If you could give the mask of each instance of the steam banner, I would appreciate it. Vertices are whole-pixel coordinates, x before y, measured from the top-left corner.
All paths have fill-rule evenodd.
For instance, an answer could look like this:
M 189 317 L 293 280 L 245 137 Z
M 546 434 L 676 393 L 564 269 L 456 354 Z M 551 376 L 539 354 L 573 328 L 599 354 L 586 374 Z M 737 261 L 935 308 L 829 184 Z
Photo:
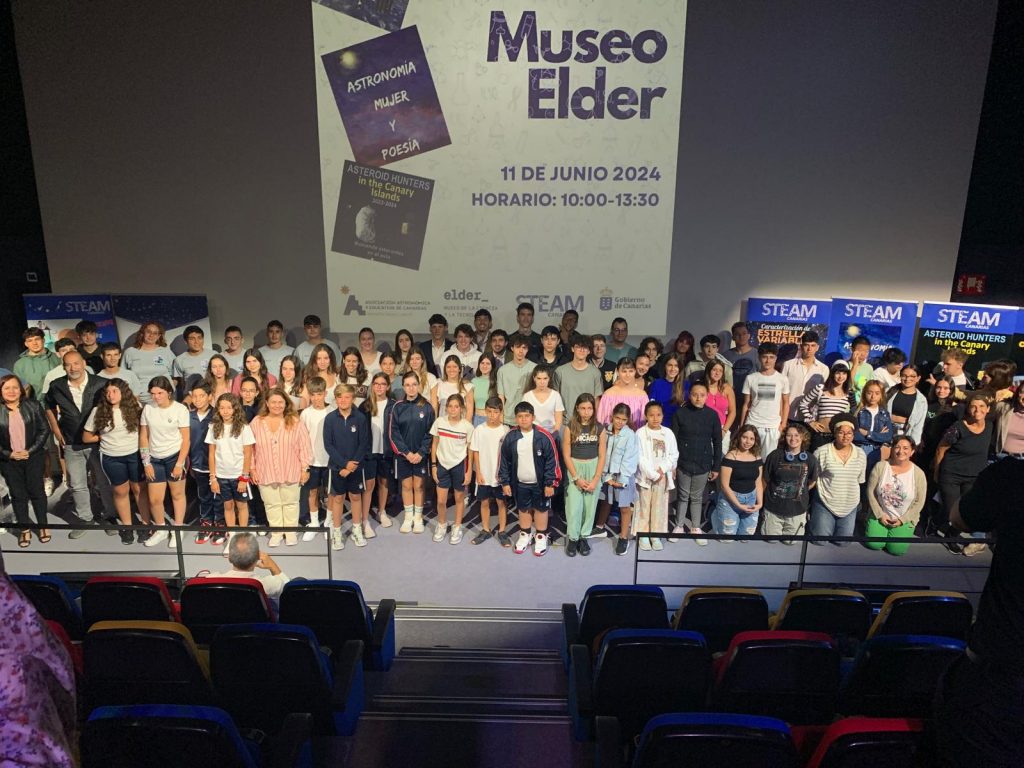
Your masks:
M 349 0 L 320 0 L 312 5 L 325 248 L 332 330 L 343 331 L 367 324 L 384 333 L 406 327 L 422 332 L 431 313 L 442 312 L 453 323 L 471 319 L 477 308 L 490 308 L 497 327 L 514 328 L 515 305 L 526 300 L 535 304 L 538 328 L 572 308 L 582 314 L 581 328 L 607 328 L 614 317 L 626 317 L 633 335 L 665 333 L 681 96 L 686 2 L 622 3 L 618 1 L 484 5 L 474 0 L 390 0 L 365 4 Z

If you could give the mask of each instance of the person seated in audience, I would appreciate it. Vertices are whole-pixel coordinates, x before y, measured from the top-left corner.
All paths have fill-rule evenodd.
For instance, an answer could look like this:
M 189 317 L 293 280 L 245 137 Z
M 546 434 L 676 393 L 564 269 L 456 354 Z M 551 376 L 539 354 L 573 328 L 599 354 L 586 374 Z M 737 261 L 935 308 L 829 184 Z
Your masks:
M 869 549 L 880 550 L 884 548 L 888 553 L 896 556 L 905 554 L 909 546 L 904 540 L 912 537 L 926 500 L 927 482 L 924 472 L 911 461 L 916 447 L 913 439 L 906 435 L 901 435 L 893 442 L 891 455 L 888 461 L 879 461 L 870 472 L 866 492 L 871 514 L 867 519 L 865 532 L 868 537 L 889 539 L 884 542 L 865 542 Z
M 779 446 L 766 457 L 763 473 L 765 487 L 762 535 L 798 536 L 803 534 L 810 502 L 810 491 L 816 484 L 818 472 L 817 462 L 810 450 L 811 438 L 809 430 L 801 424 L 790 423 L 786 428 Z M 792 540 L 782 539 L 783 544 L 793 544 Z
M 268 553 L 260 551 L 258 540 L 254 534 L 247 532 L 233 534 L 229 542 L 227 557 L 232 569 L 226 572 L 204 574 L 210 578 L 226 578 L 255 579 L 261 583 L 268 598 L 276 602 L 290 579 Z M 268 574 L 257 573 L 257 568 L 268 571 Z
M 861 486 L 866 480 L 867 455 L 853 444 L 857 426 L 856 420 L 852 415 L 842 414 L 831 419 L 832 442 L 816 450 L 814 455 L 819 468 L 818 481 L 812 495 L 810 514 L 809 533 L 814 536 L 826 537 L 837 536 L 852 536 L 860 506 Z M 832 542 L 837 546 L 847 546 L 850 542 Z M 826 541 L 813 541 L 817 545 L 824 545 Z
M 889 347 L 883 351 L 880 366 L 874 369 L 873 376 L 874 380 L 882 382 L 884 392 L 899 384 L 899 374 L 907 359 L 906 354 L 897 347 Z

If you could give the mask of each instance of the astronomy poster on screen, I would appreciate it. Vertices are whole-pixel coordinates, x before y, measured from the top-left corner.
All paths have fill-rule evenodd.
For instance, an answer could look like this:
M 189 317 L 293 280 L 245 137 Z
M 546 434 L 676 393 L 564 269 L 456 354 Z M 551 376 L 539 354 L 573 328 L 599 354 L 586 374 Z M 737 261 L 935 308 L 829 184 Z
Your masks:
M 999 359 L 1011 357 L 1014 334 L 1017 326 L 1018 308 L 991 305 L 925 302 L 922 307 L 915 351 L 915 362 L 930 367 L 938 363 L 944 350 L 951 347 L 959 347 L 967 354 L 966 371 L 976 376 L 985 363 Z
M 514 328 L 516 304 L 532 302 L 537 328 L 557 322 L 568 308 L 585 315 L 587 328 L 609 327 L 614 317 L 625 317 L 635 335 L 662 335 L 667 314 L 682 95 L 686 2 L 625 4 L 618 0 L 492 6 L 469 0 L 356 3 L 352 0 L 321 0 L 311 3 L 326 270 L 331 327 L 351 326 L 355 318 L 382 333 L 423 326 L 434 311 L 459 322 L 484 307 L 493 313 L 495 327 Z M 367 175 L 350 177 L 353 167 L 392 171 L 420 185 L 389 206 L 378 207 Z
M 751 333 L 751 344 L 756 347 L 762 343 L 771 342 L 779 346 L 778 365 L 796 356 L 802 334 L 810 330 L 817 332 L 822 341 L 827 340 L 831 313 L 831 301 L 820 299 L 803 299 L 752 297 L 747 302 L 746 322 Z M 818 357 L 824 358 L 825 349 L 823 343 L 819 349 Z
M 869 358 L 879 358 L 887 348 L 899 348 L 909 356 L 913 344 L 917 318 L 918 302 L 875 299 L 833 297 L 829 335 L 826 349 L 827 353 L 835 353 L 846 360 L 850 358 L 852 341 L 861 335 L 867 337 L 871 343 Z

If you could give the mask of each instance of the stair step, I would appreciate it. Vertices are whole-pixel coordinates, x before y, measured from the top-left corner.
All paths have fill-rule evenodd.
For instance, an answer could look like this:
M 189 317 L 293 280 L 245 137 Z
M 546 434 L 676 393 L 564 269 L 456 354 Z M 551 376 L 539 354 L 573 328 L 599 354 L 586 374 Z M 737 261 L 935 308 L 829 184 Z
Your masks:
M 567 703 L 564 696 L 504 696 L 497 692 L 495 696 L 461 696 L 457 697 L 415 694 L 379 694 L 371 696 L 363 712 L 381 714 L 405 714 L 422 716 L 517 717 L 529 716 L 558 717 L 567 717 Z
M 432 647 L 403 647 L 399 653 L 397 658 L 406 659 L 436 659 L 470 661 L 501 661 L 505 660 L 521 662 L 532 662 L 536 661 L 561 663 L 561 658 L 558 650 L 548 649 L 477 648 L 462 648 L 447 646 L 434 646 Z

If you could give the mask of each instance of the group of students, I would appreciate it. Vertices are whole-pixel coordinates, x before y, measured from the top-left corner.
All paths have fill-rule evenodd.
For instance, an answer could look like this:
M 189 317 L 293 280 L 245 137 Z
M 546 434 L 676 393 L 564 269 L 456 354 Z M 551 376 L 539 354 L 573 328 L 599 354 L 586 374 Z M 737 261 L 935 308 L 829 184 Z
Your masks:
M 339 349 L 312 314 L 304 319 L 305 342 L 290 348 L 280 321 L 267 323 L 267 345 L 245 349 L 239 327 L 226 328 L 222 352 L 208 349 L 202 328 L 184 329 L 185 352 L 172 356 L 159 323 L 144 323 L 129 348 L 97 343 L 95 325 L 79 324 L 80 345 L 63 338 L 54 353 L 44 348 L 41 330 L 29 329 L 14 373 L 0 378 L 0 463 L 19 521 L 27 523 L 30 503 L 47 542 L 45 484 L 51 433 L 61 447 L 61 462 L 81 521 L 89 518 L 91 476 L 125 543 L 177 544 L 165 526 L 164 503 L 168 493 L 176 525 L 186 518 L 186 476 L 193 479 L 201 517 L 197 542 L 224 546 L 230 530 L 254 521 L 277 529 L 309 525 L 306 541 L 318 534 L 323 500 L 332 548 L 343 549 L 342 520 L 347 500 L 353 544 L 362 547 L 376 534 L 371 522 L 374 506 L 381 527 L 390 527 L 389 498 L 401 507 L 401 533 L 423 533 L 425 507 L 436 507 L 433 541 L 462 542 L 466 505 L 474 490 L 483 521 L 474 545 L 493 537 L 516 552 L 546 553 L 551 510 L 565 510 L 567 555 L 590 554 L 589 538 L 612 537 L 619 555 L 638 537 L 641 549 L 662 549 L 663 533 L 689 534 L 703 546 L 703 533 L 789 535 L 851 536 L 861 507 L 868 512 L 864 533 L 890 541 L 868 544 L 901 555 L 936 488 L 942 500 L 928 530 L 947 531 L 949 510 L 993 455 L 1024 453 L 1024 396 L 1011 390 L 1012 362 L 990 362 L 977 392 L 962 370 L 967 355 L 955 348 L 945 351 L 941 371 L 925 375 L 898 348 L 884 351 L 878 368 L 869 365 L 870 340 L 854 339 L 849 358 L 828 366 L 818 360 L 819 340 L 812 330 L 803 335 L 797 356 L 778 367 L 778 348 L 767 342 L 754 349 L 745 323 L 732 325 L 734 347 L 720 354 L 718 336 L 679 333 L 668 351 L 653 337 L 632 348 L 625 319 L 614 319 L 609 337 L 577 333 L 578 314 L 568 310 L 559 325 L 532 331 L 533 306 L 519 305 L 515 333 L 494 329 L 485 308 L 448 338 L 448 321 L 439 314 L 429 318 L 430 338 L 418 344 L 407 329 L 396 334 L 393 351 L 380 352 L 372 328 L 360 329 L 357 346 Z M 269 546 L 296 544 L 295 532 L 272 533 Z M 145 529 L 132 536 L 132 496 Z M 514 504 L 519 532 L 513 540 L 507 512 Z M 620 519 L 617 537 L 609 528 L 613 512 Z M 926 377 L 932 385 L 927 396 L 917 388 Z M 32 541 L 27 528 L 19 535 L 21 547 Z M 673 492 L 676 520 L 668 520 Z

